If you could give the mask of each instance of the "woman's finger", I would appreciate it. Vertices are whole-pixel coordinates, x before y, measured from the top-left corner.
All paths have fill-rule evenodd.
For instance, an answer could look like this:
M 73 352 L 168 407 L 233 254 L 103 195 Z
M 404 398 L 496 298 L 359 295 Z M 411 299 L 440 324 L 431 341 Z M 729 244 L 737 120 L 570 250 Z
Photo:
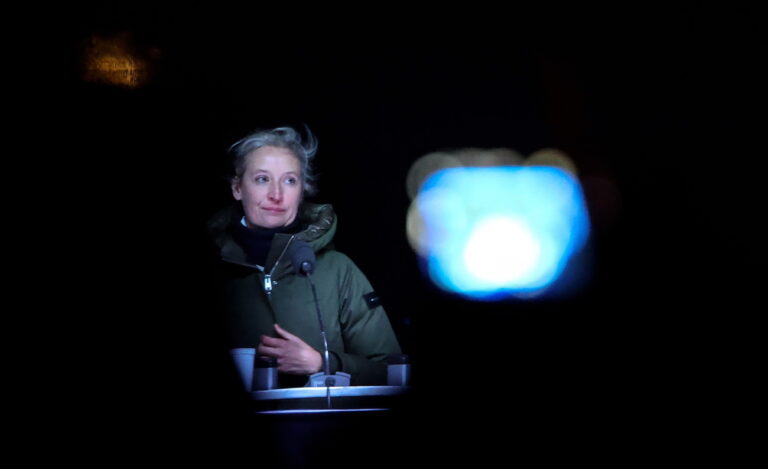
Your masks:
M 282 355 L 281 349 L 276 347 L 272 347 L 262 344 L 260 344 L 257 349 L 258 354 L 270 357 L 276 358 Z
M 266 345 L 270 347 L 280 347 L 285 343 L 286 339 L 270 337 L 268 336 L 262 335 L 261 338 L 261 343 Z
M 285 339 L 290 340 L 294 340 L 298 338 L 294 335 L 286 331 L 277 324 L 275 324 L 274 327 L 278 334 Z

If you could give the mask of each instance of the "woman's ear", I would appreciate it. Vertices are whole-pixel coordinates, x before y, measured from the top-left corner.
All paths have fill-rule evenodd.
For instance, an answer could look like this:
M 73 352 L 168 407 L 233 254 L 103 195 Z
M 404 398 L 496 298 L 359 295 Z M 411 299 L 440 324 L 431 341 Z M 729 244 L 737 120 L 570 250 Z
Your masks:
M 239 177 L 236 177 L 232 179 L 231 186 L 232 194 L 235 199 L 239 201 L 242 200 L 241 182 Z

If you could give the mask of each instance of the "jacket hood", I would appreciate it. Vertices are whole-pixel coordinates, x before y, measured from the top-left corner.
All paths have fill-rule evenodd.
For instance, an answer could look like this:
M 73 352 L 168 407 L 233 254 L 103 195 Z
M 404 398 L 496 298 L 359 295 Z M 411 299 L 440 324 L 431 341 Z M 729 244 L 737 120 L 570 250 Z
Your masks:
M 297 234 L 275 234 L 272 247 L 268 256 L 265 268 L 271 268 L 279 260 L 287 245 L 295 239 L 307 242 L 312 248 L 317 253 L 325 249 L 333 249 L 332 241 L 336 231 L 337 223 L 337 218 L 331 204 L 302 203 L 299 209 L 299 218 L 303 227 Z M 247 262 L 245 252 L 233 239 L 229 227 L 240 221 L 244 215 L 241 204 L 235 203 L 220 211 L 210 219 L 207 225 L 207 231 L 222 260 L 237 264 L 254 267 Z
M 327 247 L 331 247 L 332 241 L 336 231 L 337 225 L 337 218 L 331 204 L 317 204 L 305 203 L 300 208 L 300 220 L 306 224 L 306 228 L 297 234 L 296 238 L 305 241 L 312 247 L 316 253 Z

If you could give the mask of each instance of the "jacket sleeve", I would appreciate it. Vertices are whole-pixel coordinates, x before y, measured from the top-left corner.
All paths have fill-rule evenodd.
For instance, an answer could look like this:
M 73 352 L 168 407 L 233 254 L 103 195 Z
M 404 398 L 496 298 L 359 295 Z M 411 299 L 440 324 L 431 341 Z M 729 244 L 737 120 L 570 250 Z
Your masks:
M 339 317 L 344 345 L 344 352 L 334 351 L 336 370 L 351 374 L 353 385 L 386 385 L 386 359 L 389 354 L 400 353 L 400 347 L 384 308 L 380 305 L 375 293 L 367 278 L 353 262 L 344 256 L 347 261 L 342 277 L 342 283 L 340 291 L 341 299 Z

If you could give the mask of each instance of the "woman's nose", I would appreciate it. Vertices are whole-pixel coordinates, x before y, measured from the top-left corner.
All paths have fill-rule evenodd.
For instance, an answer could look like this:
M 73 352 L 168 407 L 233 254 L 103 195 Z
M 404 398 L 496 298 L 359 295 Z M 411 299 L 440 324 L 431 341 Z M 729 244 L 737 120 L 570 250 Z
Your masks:
M 273 201 L 280 201 L 282 198 L 282 193 L 281 189 L 279 185 L 274 183 L 269 186 L 271 187 L 270 188 L 268 194 L 269 199 Z

